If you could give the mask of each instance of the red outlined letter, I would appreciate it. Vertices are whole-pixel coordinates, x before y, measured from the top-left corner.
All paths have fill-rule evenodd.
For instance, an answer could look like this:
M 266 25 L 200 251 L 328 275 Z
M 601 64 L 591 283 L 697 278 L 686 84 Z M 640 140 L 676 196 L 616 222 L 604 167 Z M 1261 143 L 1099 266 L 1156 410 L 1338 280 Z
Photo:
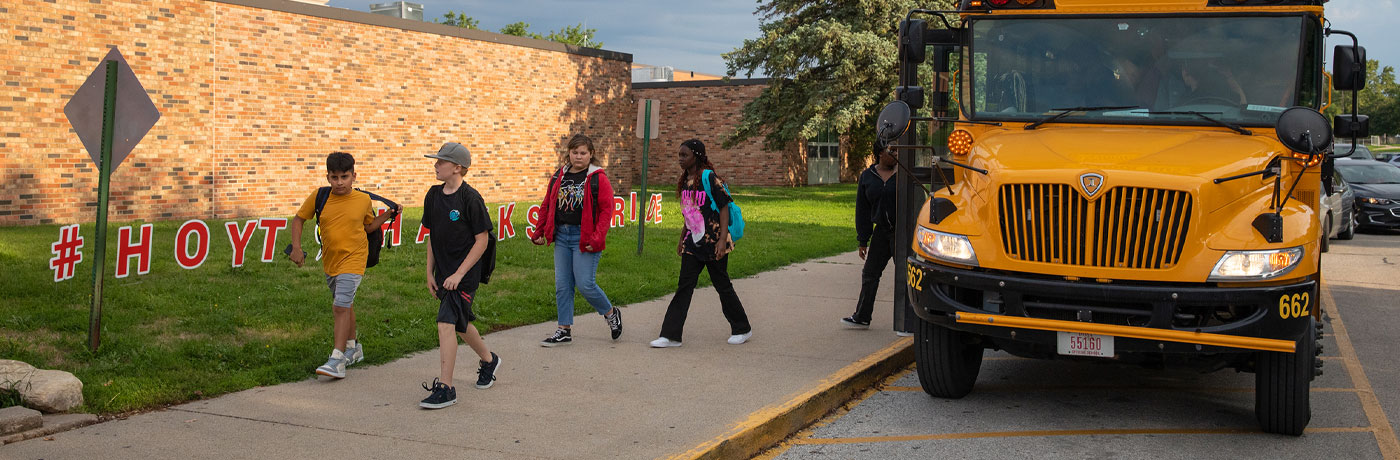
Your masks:
M 430 231 L 420 223 L 419 229 L 416 235 L 415 244 L 422 244 L 430 233 Z
M 251 240 L 258 224 L 258 220 L 248 220 L 240 231 L 238 223 L 234 221 L 226 222 L 225 225 L 233 251 L 231 267 L 242 267 L 244 260 L 244 255 L 246 247 Z
M 661 205 L 663 194 L 659 193 L 653 193 L 647 207 L 646 220 L 657 224 L 662 223 Z
M 384 236 L 383 240 L 386 247 L 395 247 L 401 245 L 402 222 L 402 216 L 396 216 L 391 221 L 387 221 L 380 226 Z M 389 211 L 387 208 L 379 211 L 381 215 Z
M 193 269 L 199 267 L 206 259 L 208 254 L 210 235 L 209 227 L 202 221 L 197 219 L 187 221 L 181 225 L 177 231 L 174 254 L 179 266 L 185 269 Z M 197 243 L 195 254 L 191 256 L 188 249 L 188 239 L 191 232 L 197 236 Z
M 527 211 L 527 237 L 531 235 L 539 236 L 539 232 L 538 227 L 540 223 L 541 217 L 540 213 L 541 209 L 540 205 L 536 204 L 529 207 Z
M 626 218 L 626 204 L 623 198 L 618 196 L 613 196 L 613 210 L 610 224 L 610 228 L 615 227 L 621 227 L 625 226 Z
M 140 241 L 133 244 L 131 240 L 131 226 L 119 227 L 115 277 L 122 278 L 129 276 L 129 266 L 130 258 L 136 257 L 138 266 L 137 273 L 141 275 L 149 273 L 151 263 L 153 228 L 153 224 L 142 224 L 140 228 Z
M 58 282 L 75 277 L 76 265 L 83 260 L 82 248 L 84 240 L 80 233 L 78 224 L 60 227 L 60 240 L 51 244 L 51 252 L 56 255 L 49 260 L 50 268 L 54 270 L 54 281 Z
M 258 226 L 266 230 L 263 248 L 261 257 L 261 261 L 265 263 L 273 261 L 276 249 L 277 235 L 279 230 L 288 226 L 288 222 L 286 218 L 261 218 L 258 222 Z
M 638 217 L 638 213 L 637 192 L 633 191 L 630 194 L 629 218 L 628 220 L 632 222 L 637 222 Z
M 498 207 L 497 234 L 498 241 L 515 237 L 515 231 L 511 220 L 516 203 L 512 202 Z

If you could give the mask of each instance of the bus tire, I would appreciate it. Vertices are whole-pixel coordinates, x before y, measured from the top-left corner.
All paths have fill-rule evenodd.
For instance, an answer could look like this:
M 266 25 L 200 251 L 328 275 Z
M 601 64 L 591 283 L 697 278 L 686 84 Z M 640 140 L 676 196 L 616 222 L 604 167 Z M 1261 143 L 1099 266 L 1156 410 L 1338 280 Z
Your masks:
M 1295 353 L 1261 351 L 1256 354 L 1256 416 L 1264 432 L 1295 436 L 1302 435 L 1311 418 L 1309 392 L 1314 370 L 1316 339 L 1314 331 L 1315 318 L 1309 317 L 1307 331 L 1299 342 Z
M 966 334 L 925 321 L 919 321 L 919 325 L 915 332 L 914 341 L 916 368 L 921 386 L 925 392 L 934 397 L 953 399 L 961 398 L 970 393 L 978 376 L 983 356 L 983 347 L 968 343 Z

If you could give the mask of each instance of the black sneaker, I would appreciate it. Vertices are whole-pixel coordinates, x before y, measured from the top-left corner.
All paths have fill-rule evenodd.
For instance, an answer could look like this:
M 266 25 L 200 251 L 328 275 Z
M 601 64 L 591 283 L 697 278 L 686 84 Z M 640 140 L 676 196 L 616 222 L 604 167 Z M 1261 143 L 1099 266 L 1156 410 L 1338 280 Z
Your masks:
M 612 316 L 605 315 L 605 318 L 610 328 L 612 340 L 617 340 L 620 336 L 622 332 L 622 321 L 620 309 L 614 308 Z
M 870 321 L 859 321 L 855 319 L 854 315 L 847 317 L 840 320 L 841 324 L 845 327 L 849 329 L 868 329 L 870 325 Z
M 540 342 L 541 346 L 546 347 L 554 347 L 564 345 L 568 345 L 572 343 L 571 333 L 570 329 L 560 327 L 554 333 L 554 334 Z
M 475 387 L 479 389 L 487 389 L 491 387 L 496 379 L 496 372 L 501 361 L 499 357 L 493 351 L 491 354 L 492 358 L 492 362 L 479 362 L 478 377 Z
M 424 389 L 431 392 L 430 396 L 420 402 L 420 407 L 428 409 L 437 409 L 446 407 L 456 403 L 456 399 L 455 388 L 446 385 L 440 382 L 438 378 L 435 378 L 431 386 L 426 383 L 423 384 Z

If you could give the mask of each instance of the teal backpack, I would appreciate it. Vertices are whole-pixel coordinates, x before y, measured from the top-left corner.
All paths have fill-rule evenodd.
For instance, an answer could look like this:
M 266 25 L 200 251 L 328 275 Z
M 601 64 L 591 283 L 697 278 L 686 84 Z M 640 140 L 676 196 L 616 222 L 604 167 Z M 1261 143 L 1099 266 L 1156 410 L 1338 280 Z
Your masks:
M 729 213 L 729 233 L 734 242 L 742 238 L 744 234 L 745 224 L 740 207 L 733 201 L 728 205 Z M 718 213 L 718 209 L 715 203 L 711 191 L 710 178 L 712 170 L 707 169 L 702 172 L 702 181 L 706 193 L 709 199 L 710 207 Z M 727 184 L 723 186 L 726 194 L 730 194 Z

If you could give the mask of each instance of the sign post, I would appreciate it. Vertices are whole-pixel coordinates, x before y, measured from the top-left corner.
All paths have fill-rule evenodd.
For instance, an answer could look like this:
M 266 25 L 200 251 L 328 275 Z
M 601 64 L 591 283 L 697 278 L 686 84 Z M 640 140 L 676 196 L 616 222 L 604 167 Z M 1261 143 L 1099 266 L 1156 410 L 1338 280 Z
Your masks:
M 645 98 L 639 106 L 638 128 L 637 132 L 643 140 L 643 148 L 640 183 L 641 197 L 648 197 L 647 192 L 648 161 L 650 140 L 657 137 L 659 133 L 659 101 Z M 641 255 L 643 251 L 644 239 L 644 231 L 647 213 L 651 200 L 647 199 L 647 205 L 642 208 L 643 219 L 639 219 L 639 227 L 637 255 Z
M 160 114 L 129 66 L 114 46 L 63 109 L 65 114 L 98 167 L 99 175 L 95 257 L 93 276 L 93 292 L 89 325 L 89 347 L 95 352 L 100 344 L 101 311 L 102 307 L 110 175 L 159 118 Z

